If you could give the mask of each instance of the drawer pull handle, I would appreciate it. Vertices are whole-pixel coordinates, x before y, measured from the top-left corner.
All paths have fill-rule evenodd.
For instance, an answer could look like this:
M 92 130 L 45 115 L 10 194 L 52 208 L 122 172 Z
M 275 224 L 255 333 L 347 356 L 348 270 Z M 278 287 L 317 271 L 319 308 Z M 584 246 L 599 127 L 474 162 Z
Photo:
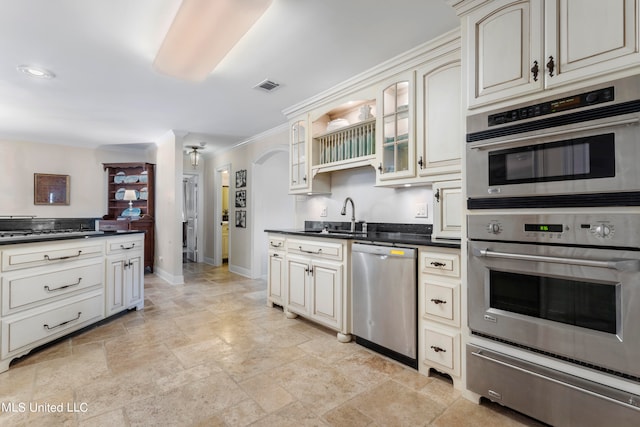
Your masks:
M 135 243 L 132 243 L 132 245 L 128 247 L 123 246 L 125 245 L 120 245 L 120 248 L 124 250 L 129 250 L 134 248 L 135 247 Z
M 280 247 L 282 246 L 282 242 L 277 242 L 279 243 L 275 244 L 272 242 L 270 242 L 270 245 L 273 247 Z
M 51 258 L 50 256 L 46 254 L 44 255 L 44 259 L 48 261 L 53 261 L 62 260 L 79 257 L 81 255 L 82 251 L 80 250 L 77 251 L 79 252 L 75 255 L 65 256 L 55 258 Z
M 82 278 L 78 278 L 78 281 L 75 283 L 70 284 L 61 286 L 56 288 L 51 288 L 47 285 L 44 286 L 44 289 L 48 292 L 52 292 L 57 291 L 71 287 L 79 285 L 81 282 Z
M 321 248 L 316 251 L 305 250 L 302 246 L 299 246 L 299 250 L 302 252 L 312 254 L 321 254 L 322 252 L 322 248 Z
M 48 330 L 51 330 L 65 325 L 69 323 L 80 319 L 82 313 L 80 312 L 78 312 L 77 316 L 74 318 L 63 322 L 57 325 L 51 327 L 47 324 L 44 324 L 43 327 Z
M 431 265 L 438 268 L 443 267 L 444 267 L 448 264 L 444 263 L 435 261 L 430 262 L 430 266 Z
M 444 300 L 434 298 L 434 299 L 429 300 L 435 304 L 439 305 L 440 304 L 446 304 L 446 301 Z
M 437 353 L 442 352 L 446 352 L 446 350 L 442 348 L 435 346 L 430 346 L 430 347 L 433 351 Z

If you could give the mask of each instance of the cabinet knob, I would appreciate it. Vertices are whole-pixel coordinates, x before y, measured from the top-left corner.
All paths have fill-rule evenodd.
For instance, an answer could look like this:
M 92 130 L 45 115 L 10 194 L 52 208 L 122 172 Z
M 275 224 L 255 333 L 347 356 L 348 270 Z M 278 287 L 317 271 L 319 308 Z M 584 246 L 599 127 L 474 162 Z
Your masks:
M 381 174 L 383 173 L 382 163 L 379 163 L 379 165 L 377 169 L 378 169 Z
M 539 72 L 538 61 L 534 61 L 531 70 L 530 70 L 533 76 L 533 80 L 536 81 L 538 81 L 538 74 Z
M 423 160 L 423 156 L 420 156 L 419 160 L 418 161 L 418 166 L 419 164 L 421 171 L 423 168 L 424 163 Z
M 553 57 L 554 56 L 549 56 L 549 59 L 546 65 L 546 69 L 547 68 L 549 73 L 549 77 L 553 77 L 554 74 L 555 64 Z
M 440 191 L 441 190 L 437 189 L 435 194 L 434 195 L 435 200 L 439 203 L 440 201 Z

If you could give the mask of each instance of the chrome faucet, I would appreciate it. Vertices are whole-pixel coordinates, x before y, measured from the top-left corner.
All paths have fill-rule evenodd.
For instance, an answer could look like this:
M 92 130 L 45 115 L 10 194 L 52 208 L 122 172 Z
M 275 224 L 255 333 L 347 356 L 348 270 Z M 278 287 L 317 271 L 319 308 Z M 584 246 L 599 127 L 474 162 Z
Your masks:
M 353 200 L 349 197 L 347 197 L 344 202 L 343 207 L 341 211 L 341 215 L 346 215 L 346 212 L 347 202 L 351 203 L 352 210 L 351 225 L 351 232 L 355 232 L 355 206 Z

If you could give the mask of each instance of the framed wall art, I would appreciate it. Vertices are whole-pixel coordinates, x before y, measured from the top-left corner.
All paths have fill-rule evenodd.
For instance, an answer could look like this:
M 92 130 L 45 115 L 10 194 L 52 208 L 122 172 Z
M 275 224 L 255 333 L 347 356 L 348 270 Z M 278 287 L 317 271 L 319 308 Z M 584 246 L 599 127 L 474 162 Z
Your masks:
M 235 207 L 245 208 L 246 206 L 246 190 L 238 190 L 236 191 L 235 200 Z
M 247 183 L 247 170 L 240 170 L 236 172 L 236 183 L 235 187 L 238 188 L 246 187 Z
M 70 205 L 70 176 L 68 175 L 45 174 L 35 173 L 34 176 L 34 205 Z
M 235 226 L 238 228 L 246 228 L 246 211 L 244 210 L 237 210 L 235 213 Z

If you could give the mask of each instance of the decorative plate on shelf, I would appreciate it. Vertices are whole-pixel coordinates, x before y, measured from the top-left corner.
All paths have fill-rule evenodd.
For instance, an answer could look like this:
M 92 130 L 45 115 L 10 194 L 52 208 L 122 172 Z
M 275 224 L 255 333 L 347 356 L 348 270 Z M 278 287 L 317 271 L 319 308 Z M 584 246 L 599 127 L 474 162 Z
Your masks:
M 147 200 L 148 198 L 148 191 L 147 187 L 144 187 L 140 190 L 139 195 L 139 199 L 142 200 Z
M 139 180 L 139 176 L 137 175 L 129 175 L 128 177 L 127 175 L 124 181 L 126 183 L 137 183 Z
M 327 126 L 326 131 L 329 132 L 336 130 L 349 125 L 349 121 L 346 121 L 348 120 L 342 118 L 338 118 L 330 121 Z
M 124 183 L 125 179 L 125 173 L 121 171 L 122 172 L 118 172 L 114 177 L 114 183 L 119 184 Z
M 126 191 L 125 188 L 121 188 L 117 190 L 115 194 L 115 199 L 118 200 L 122 200 L 124 199 L 125 191 Z
M 139 217 L 141 214 L 141 209 L 139 208 L 128 208 L 124 210 L 121 215 L 123 217 Z
M 147 171 L 142 171 L 139 177 L 139 182 L 142 183 L 147 183 L 148 181 L 148 176 Z

